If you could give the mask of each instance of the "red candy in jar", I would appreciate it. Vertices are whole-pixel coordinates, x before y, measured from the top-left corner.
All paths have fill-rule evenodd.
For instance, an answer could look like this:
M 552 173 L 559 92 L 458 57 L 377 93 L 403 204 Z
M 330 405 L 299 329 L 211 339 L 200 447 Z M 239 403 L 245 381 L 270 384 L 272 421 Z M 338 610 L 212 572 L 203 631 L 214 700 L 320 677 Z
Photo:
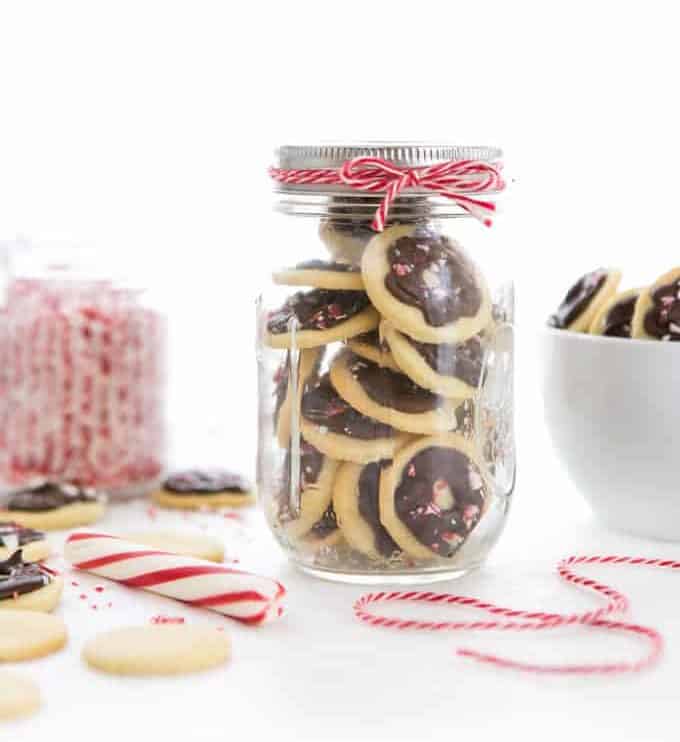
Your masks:
M 163 471 L 165 451 L 165 369 L 166 329 L 164 315 L 147 301 L 146 292 L 102 274 L 99 259 L 97 275 L 85 272 L 73 253 L 50 247 L 35 248 L 19 244 L 4 248 L 7 261 L 5 292 L 0 294 L 0 489 L 18 489 L 43 478 L 103 489 L 114 495 L 141 494 L 154 486 Z

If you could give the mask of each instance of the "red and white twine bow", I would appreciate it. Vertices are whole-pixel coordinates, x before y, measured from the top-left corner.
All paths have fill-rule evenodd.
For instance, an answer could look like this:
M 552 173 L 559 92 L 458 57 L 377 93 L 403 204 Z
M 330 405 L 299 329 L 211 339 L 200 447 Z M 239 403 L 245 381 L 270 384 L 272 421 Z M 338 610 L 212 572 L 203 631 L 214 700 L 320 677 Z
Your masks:
M 470 194 L 496 193 L 504 189 L 505 184 L 501 175 L 501 164 L 497 163 L 469 160 L 450 161 L 430 166 L 409 168 L 398 166 L 389 161 L 376 157 L 359 157 L 344 163 L 339 169 L 288 169 L 270 168 L 269 173 L 272 178 L 281 183 L 293 185 L 343 185 L 358 190 L 371 193 L 384 193 L 384 197 L 377 209 L 372 224 L 373 231 L 382 232 L 385 226 L 391 205 L 402 192 L 409 189 L 421 189 L 449 199 L 487 226 L 491 226 L 496 207 L 494 202 Z
M 506 608 L 474 598 L 443 593 L 423 592 L 384 592 L 364 594 L 354 605 L 355 615 L 366 624 L 405 630 L 439 631 L 479 630 L 486 631 L 534 631 L 578 624 L 613 631 L 621 631 L 647 639 L 649 646 L 647 654 L 641 660 L 586 664 L 552 664 L 544 665 L 514 660 L 465 648 L 456 649 L 458 655 L 496 666 L 534 673 L 551 674 L 611 674 L 642 671 L 657 662 L 663 649 L 663 638 L 655 628 L 606 618 L 613 614 L 624 613 L 630 605 L 627 597 L 612 587 L 574 573 L 570 567 L 585 564 L 652 566 L 674 570 L 680 569 L 680 561 L 624 556 L 571 556 L 558 563 L 558 575 L 567 582 L 591 590 L 607 599 L 607 604 L 602 608 L 582 613 L 564 614 Z M 493 616 L 494 620 L 478 621 L 441 621 L 406 619 L 372 613 L 369 606 L 385 602 L 415 602 L 444 605 L 456 605 L 477 608 Z

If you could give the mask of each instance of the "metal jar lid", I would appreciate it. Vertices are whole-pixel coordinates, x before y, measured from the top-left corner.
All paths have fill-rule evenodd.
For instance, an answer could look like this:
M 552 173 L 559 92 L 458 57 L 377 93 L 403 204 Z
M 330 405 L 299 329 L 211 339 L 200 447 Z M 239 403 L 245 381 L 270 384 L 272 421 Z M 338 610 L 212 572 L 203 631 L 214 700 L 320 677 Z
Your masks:
M 352 144 L 286 145 L 279 147 L 276 151 L 276 167 L 283 169 L 313 169 L 340 168 L 344 162 L 359 157 L 376 157 L 387 160 L 400 167 L 424 167 L 454 160 L 476 160 L 486 162 L 494 162 L 502 159 L 502 152 L 500 148 L 485 146 L 467 146 L 444 144 L 385 142 L 368 142 Z
M 359 157 L 375 157 L 405 168 L 420 168 L 453 161 L 471 160 L 497 164 L 502 158 L 502 150 L 496 147 L 394 142 L 369 142 L 353 144 L 333 143 L 313 145 L 283 145 L 276 150 L 275 169 L 286 171 L 338 170 L 347 162 Z M 279 195 L 275 209 L 285 214 L 330 218 L 339 221 L 370 222 L 384 196 L 383 192 L 369 192 L 339 183 L 327 184 L 313 181 L 276 182 L 274 191 Z M 423 188 L 412 188 L 402 192 L 390 208 L 390 218 L 404 223 L 432 218 L 467 217 L 469 213 L 450 200 Z

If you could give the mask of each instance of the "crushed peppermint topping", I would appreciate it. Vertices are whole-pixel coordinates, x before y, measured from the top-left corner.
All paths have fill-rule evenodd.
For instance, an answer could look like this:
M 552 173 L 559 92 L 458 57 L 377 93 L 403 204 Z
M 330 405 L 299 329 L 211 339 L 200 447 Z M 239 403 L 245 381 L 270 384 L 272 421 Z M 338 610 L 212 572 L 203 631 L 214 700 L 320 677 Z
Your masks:
M 449 510 L 454 506 L 455 498 L 447 481 L 443 479 L 438 479 L 434 482 L 433 489 L 433 501 L 441 510 Z
M 483 481 L 481 476 L 477 469 L 470 464 L 469 471 L 469 475 L 468 475 L 470 487 L 473 490 L 477 490 L 482 489 L 483 485 Z

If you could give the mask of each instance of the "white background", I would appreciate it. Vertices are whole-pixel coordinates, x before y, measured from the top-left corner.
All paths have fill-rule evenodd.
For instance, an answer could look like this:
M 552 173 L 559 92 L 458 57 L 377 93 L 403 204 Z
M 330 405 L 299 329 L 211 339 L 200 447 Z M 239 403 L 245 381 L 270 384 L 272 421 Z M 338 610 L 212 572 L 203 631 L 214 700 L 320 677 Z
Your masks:
M 459 583 L 461 590 L 506 603 L 568 610 L 587 604 L 550 574 L 556 558 L 572 551 L 618 550 L 677 556 L 674 547 L 633 541 L 600 530 L 553 460 L 542 422 L 536 335 L 547 314 L 576 275 L 601 264 L 621 266 L 630 285 L 648 282 L 678 262 L 678 28 L 672 3 L 572 2 L 270 2 L 15 2 L 0 0 L 0 237 L 66 238 L 150 260 L 173 302 L 173 317 L 184 363 L 173 366 L 174 447 L 178 459 L 192 440 L 204 455 L 250 470 L 255 448 L 255 373 L 252 349 L 253 303 L 265 267 L 276 262 L 277 234 L 272 225 L 266 168 L 277 143 L 348 139 L 437 140 L 504 146 L 508 174 L 517 181 L 505 202 L 505 240 L 492 246 L 511 258 L 518 292 L 519 351 L 517 400 L 520 480 L 510 527 L 486 570 Z M 677 718 L 678 604 L 670 575 L 611 574 L 633 597 L 636 619 L 663 624 L 671 645 L 662 667 L 639 678 L 537 681 L 470 665 L 451 656 L 458 639 L 388 636 L 355 626 L 348 608 L 358 589 L 321 586 L 290 574 L 266 538 L 257 562 L 272 573 L 280 569 L 292 590 L 290 623 L 263 635 L 235 630 L 243 644 L 228 675 L 169 684 L 148 682 L 125 688 L 115 682 L 90 681 L 76 654 L 34 665 L 49 704 L 40 718 L 0 733 L 0 740 L 44 739 L 47 734 L 74 739 L 108 738 L 108 734 L 156 729 L 159 739 L 225 739 L 246 736 L 245 722 L 283 738 L 442 738 L 470 732 L 479 740 L 501 737 L 675 739 Z M 562 634 L 562 643 L 546 639 L 469 639 L 483 646 L 549 659 L 607 656 L 626 646 L 615 639 L 582 640 Z

